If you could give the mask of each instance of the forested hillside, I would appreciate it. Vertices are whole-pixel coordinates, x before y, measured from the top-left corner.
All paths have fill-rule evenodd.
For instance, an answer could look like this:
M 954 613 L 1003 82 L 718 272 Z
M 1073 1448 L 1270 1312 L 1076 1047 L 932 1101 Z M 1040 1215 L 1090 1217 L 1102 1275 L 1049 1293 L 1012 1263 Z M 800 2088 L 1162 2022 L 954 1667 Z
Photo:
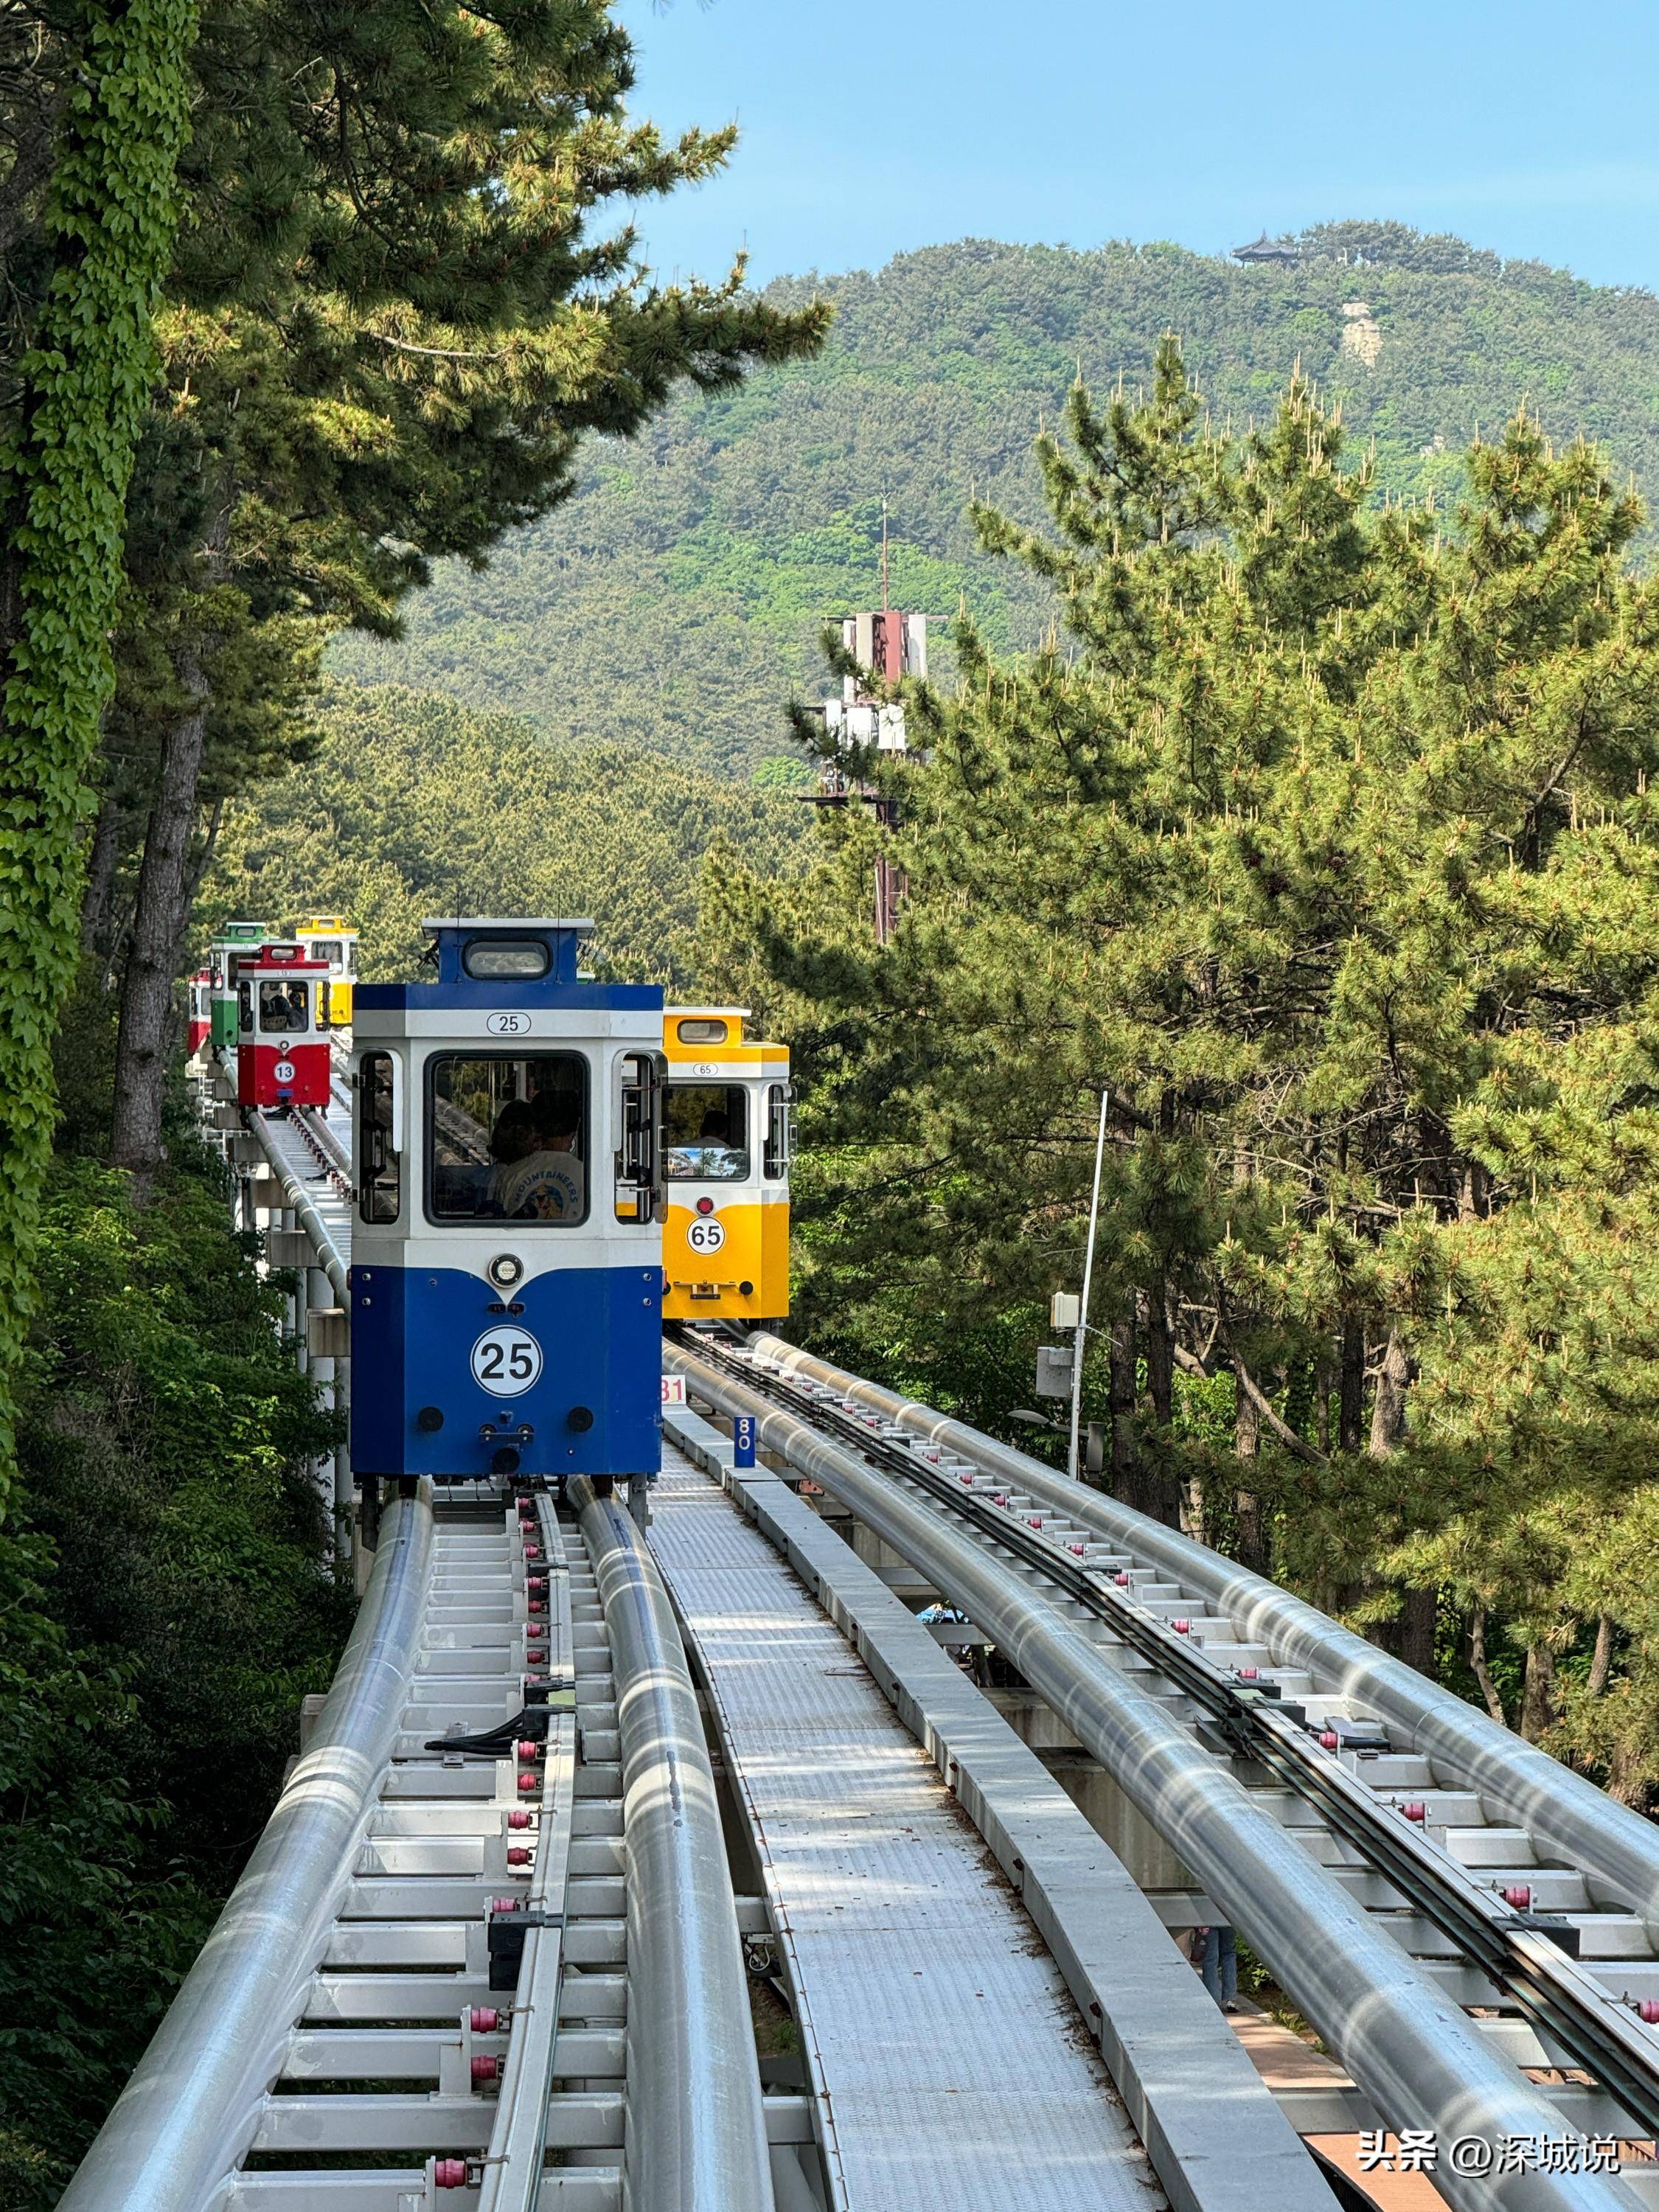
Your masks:
M 590 915 L 599 926 L 594 956 L 614 973 L 694 988 L 698 877 L 706 854 L 720 848 L 769 878 L 790 875 L 805 862 L 808 811 L 786 795 L 735 788 L 705 772 L 619 743 L 558 748 L 512 716 L 479 712 L 434 695 L 338 686 L 325 696 L 316 713 L 321 744 L 315 759 L 232 814 L 207 902 L 212 912 L 290 917 L 308 906 L 348 912 L 361 930 L 365 974 L 398 979 L 412 974 L 423 950 L 422 917 L 453 911 Z
M 592 445 L 579 494 L 556 516 L 505 541 L 484 572 L 442 564 L 396 643 L 355 635 L 334 648 L 340 673 L 429 687 L 525 714 L 554 735 L 623 739 L 743 775 L 781 751 L 780 709 L 793 686 L 812 696 L 823 687 L 816 641 L 824 617 L 870 602 L 878 587 L 882 497 L 890 501 L 896 601 L 952 616 L 963 593 L 994 645 L 1029 642 L 1044 600 L 1033 581 L 978 552 L 965 511 L 973 492 L 1027 520 L 1036 514 L 1028 455 L 1042 419 L 1053 420 L 1079 370 L 1097 388 L 1146 379 L 1160 331 L 1177 331 L 1218 424 L 1267 416 L 1297 360 L 1346 424 L 1352 452 L 1376 441 L 1377 496 L 1454 492 L 1462 447 L 1527 399 L 1552 434 L 1597 439 L 1653 504 L 1659 493 L 1659 301 L 1383 224 L 1344 224 L 1308 234 L 1300 267 L 1243 267 L 1165 245 L 1111 244 L 1091 252 L 973 240 L 903 256 L 880 270 L 775 283 L 768 297 L 781 307 L 825 297 L 838 311 L 830 342 L 817 357 L 769 368 L 732 392 L 683 395 L 632 439 Z
M 740 991 L 763 993 L 794 1050 L 810 1144 L 794 1188 L 802 1232 L 797 1325 L 854 1365 L 999 1426 L 1028 1395 L 1050 1293 L 1078 1282 L 1098 1130 L 1105 1160 L 1082 1405 L 1103 1430 L 1103 1477 L 1118 1496 L 1288 1581 L 1594 1772 L 1633 1804 L 1659 1796 L 1659 1620 L 1652 1569 L 1659 1436 L 1656 1042 L 1659 1025 L 1659 580 L 1630 568 L 1644 508 L 1588 442 L 1552 446 L 1522 413 L 1464 456 L 1468 490 L 1445 520 L 1372 504 L 1369 473 L 1303 381 L 1247 436 L 1214 434 L 1173 339 L 1144 404 L 1074 392 L 1030 476 L 1047 512 L 1035 529 L 988 505 L 973 515 L 985 552 L 1055 589 L 1065 625 L 1041 652 L 1012 661 L 959 624 L 960 684 L 904 688 L 916 753 L 857 761 L 896 803 L 894 830 L 862 808 L 829 817 L 818 864 L 793 884 L 727 877 L 709 890 Z M 871 860 L 880 843 L 907 886 L 890 939 L 877 944 L 868 923 Z

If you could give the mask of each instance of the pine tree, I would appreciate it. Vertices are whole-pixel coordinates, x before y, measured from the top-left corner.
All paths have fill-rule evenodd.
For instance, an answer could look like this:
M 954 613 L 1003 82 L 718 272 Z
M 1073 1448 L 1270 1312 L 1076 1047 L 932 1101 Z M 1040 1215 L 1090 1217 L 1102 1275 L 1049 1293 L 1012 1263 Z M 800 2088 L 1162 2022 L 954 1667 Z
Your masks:
M 185 236 L 165 322 L 168 392 L 137 509 L 169 517 L 161 556 L 137 583 L 134 628 L 164 641 L 173 682 L 154 684 L 130 718 L 154 750 L 148 812 L 122 988 L 113 1157 L 143 1176 L 156 1165 L 173 994 L 193 883 L 206 856 L 197 819 L 204 768 L 216 752 L 257 770 L 285 732 L 268 726 L 252 760 L 238 755 L 239 735 L 263 697 L 269 660 L 310 625 L 313 642 L 341 623 L 393 630 L 398 601 L 443 555 L 479 559 L 505 529 L 545 512 L 570 489 L 574 452 L 585 432 L 627 435 L 685 378 L 708 390 L 817 342 L 823 313 L 779 313 L 726 285 L 660 290 L 635 266 L 634 234 L 602 228 L 608 207 L 707 177 L 723 161 L 732 135 L 688 133 L 673 145 L 623 119 L 631 52 L 606 0 L 529 0 L 485 23 L 457 6 L 315 9 L 237 3 L 211 19 L 201 71 L 211 120 L 200 142 L 196 225 Z

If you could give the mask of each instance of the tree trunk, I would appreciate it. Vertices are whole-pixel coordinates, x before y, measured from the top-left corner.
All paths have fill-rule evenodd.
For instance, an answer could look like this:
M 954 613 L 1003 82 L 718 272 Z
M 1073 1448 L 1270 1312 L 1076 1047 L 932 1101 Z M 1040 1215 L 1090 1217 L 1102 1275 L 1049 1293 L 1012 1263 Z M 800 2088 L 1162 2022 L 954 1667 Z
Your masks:
M 1357 1453 L 1361 1449 L 1364 1392 L 1365 1334 L 1363 1319 L 1351 1315 L 1343 1317 L 1340 1352 L 1338 1435 L 1339 1449 L 1345 1453 Z
M 1407 1431 L 1407 1396 L 1412 1376 L 1412 1362 L 1397 1330 L 1391 1328 L 1375 1389 L 1368 1449 L 1370 1457 L 1389 1456 L 1402 1439 Z
M 1547 1644 L 1540 1641 L 1527 1648 L 1520 1731 L 1529 1742 L 1539 1742 L 1555 1719 L 1553 1696 L 1555 1673 L 1554 1655 Z
M 1478 1605 L 1472 1611 L 1469 1622 L 1468 1638 L 1470 1665 L 1479 1684 L 1490 1717 L 1501 1724 L 1507 1724 L 1507 1716 L 1488 1662 L 1486 1641 L 1486 1610 Z
M 114 895 L 119 854 L 120 807 L 113 790 L 106 789 L 100 804 L 88 854 L 86 885 L 82 907 L 82 938 L 84 950 L 106 962 L 112 944 Z
M 1611 1615 L 1604 1612 L 1598 1616 L 1595 1642 L 1586 1685 L 1588 1695 L 1598 1697 L 1606 1694 L 1610 1672 L 1613 1648 L 1613 1621 Z
M 116 1165 L 131 1170 L 143 1188 L 165 1158 L 161 1129 L 175 988 L 190 909 L 190 853 L 211 695 L 206 668 L 216 640 L 188 629 L 176 653 L 177 672 L 191 708 L 168 729 L 163 740 L 157 788 L 148 823 L 130 946 L 122 988 L 111 1154 Z M 223 569 L 229 522 L 228 498 L 221 501 L 206 540 L 204 569 L 210 580 L 217 580 Z
M 1380 1370 L 1376 1376 L 1367 1451 L 1373 1459 L 1391 1456 L 1406 1434 L 1407 1395 L 1413 1372 L 1413 1364 L 1397 1329 L 1391 1328 Z M 1436 1590 L 1407 1590 L 1395 1636 L 1389 1640 L 1402 1658 L 1425 1674 L 1433 1675 L 1437 1607 Z
M 1113 1495 L 1121 1502 L 1137 1506 L 1142 1485 L 1136 1431 L 1136 1332 L 1133 1311 L 1112 1324 L 1109 1340 L 1109 1410 L 1110 1426 L 1110 1485 Z
M 1246 1471 L 1259 1454 L 1261 1422 L 1256 1405 L 1241 1387 L 1237 1391 L 1234 1445 L 1235 1454 L 1241 1464 L 1240 1486 L 1237 1492 L 1235 1502 L 1238 1554 L 1241 1563 L 1257 1572 L 1267 1571 L 1259 1496 L 1246 1485 Z
M 1436 1674 L 1436 1649 L 1437 1622 L 1437 1592 L 1433 1589 L 1408 1590 L 1401 1621 L 1400 1655 L 1410 1666 L 1433 1680 Z
M 1156 1279 L 1145 1297 L 1146 1344 L 1148 1389 L 1155 1423 L 1168 1430 L 1173 1417 L 1174 1337 L 1169 1314 L 1167 1287 L 1162 1278 Z

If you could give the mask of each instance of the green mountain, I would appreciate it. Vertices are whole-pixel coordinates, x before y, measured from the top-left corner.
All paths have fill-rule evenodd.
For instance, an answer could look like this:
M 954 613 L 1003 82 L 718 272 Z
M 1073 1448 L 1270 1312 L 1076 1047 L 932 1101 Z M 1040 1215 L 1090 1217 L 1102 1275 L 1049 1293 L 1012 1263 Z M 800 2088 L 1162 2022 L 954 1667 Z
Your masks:
M 964 598 L 998 646 L 1018 646 L 1036 633 L 1042 607 L 1028 581 L 975 552 L 963 511 L 972 491 L 1035 520 L 1038 496 L 1030 441 L 1079 371 L 1097 386 L 1144 379 L 1160 332 L 1176 330 L 1218 421 L 1265 415 L 1298 360 L 1376 453 L 1381 489 L 1395 496 L 1455 495 L 1461 448 L 1526 402 L 1560 438 L 1581 430 L 1604 442 L 1659 507 L 1659 300 L 1385 224 L 1348 223 L 1304 234 L 1296 266 L 1243 266 L 1166 245 L 1110 244 L 1091 252 L 970 240 L 900 257 L 879 272 L 779 281 L 769 292 L 780 304 L 828 295 L 839 310 L 830 342 L 817 360 L 759 372 L 738 391 L 679 400 L 635 441 L 595 444 L 579 492 L 554 518 L 513 539 L 482 573 L 449 563 L 414 606 L 402 641 L 343 641 L 335 672 L 366 683 L 395 682 L 521 714 L 554 738 L 623 741 L 743 778 L 787 749 L 781 708 L 793 690 L 813 697 L 824 687 L 816 639 L 826 617 L 878 602 L 882 501 L 889 506 L 894 603 L 945 616 Z
M 609 972 L 689 992 L 698 987 L 694 939 L 700 875 L 706 855 L 724 847 L 769 876 L 785 874 L 805 860 L 810 810 L 783 794 L 742 788 L 700 768 L 606 740 L 574 748 L 551 744 L 523 722 L 428 694 L 337 686 L 319 702 L 318 753 L 296 772 L 260 788 L 231 810 L 208 887 L 204 920 L 234 913 L 289 917 L 307 908 L 348 913 L 362 932 L 363 970 L 369 978 L 404 978 L 415 971 L 424 946 L 422 917 L 453 911 L 592 915 L 599 926 L 593 954 Z

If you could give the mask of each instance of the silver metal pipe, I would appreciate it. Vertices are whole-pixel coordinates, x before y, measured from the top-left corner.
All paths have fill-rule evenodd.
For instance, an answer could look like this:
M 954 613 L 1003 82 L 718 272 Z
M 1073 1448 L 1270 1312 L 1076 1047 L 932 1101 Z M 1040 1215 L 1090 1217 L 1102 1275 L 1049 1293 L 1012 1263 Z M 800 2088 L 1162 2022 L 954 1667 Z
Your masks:
M 621 1742 L 627 1864 L 627 2080 L 629 2083 L 623 2150 L 629 2212 L 773 2212 L 773 2190 L 746 1978 L 714 1784 L 693 1686 L 671 1606 L 644 1535 L 617 1496 L 600 1498 L 591 1480 L 580 1477 L 568 1487 L 595 1571 L 610 1638 Z
M 311 1237 L 320 1267 L 343 1305 L 350 1305 L 346 1265 L 333 1243 L 324 1220 L 272 1141 L 262 1115 L 252 1114 L 248 1124 L 267 1160 L 272 1174 L 283 1183 L 285 1197 L 295 1211 L 298 1225 Z
M 1152 1698 L 1137 1688 L 1053 1606 L 982 1547 L 858 1458 L 760 1396 L 666 1346 L 664 1363 L 725 1412 L 755 1415 L 760 1440 L 830 1491 L 979 1623 L 1189 1866 L 1342 2060 L 1390 2129 L 1433 2129 L 1443 2151 L 1435 2184 L 1460 2212 L 1610 2212 L 1633 2201 L 1618 2183 L 1589 2173 L 1465 2177 L 1449 2172 L 1445 2154 L 1457 2138 L 1479 2137 L 1495 2147 L 1507 2138 L 1560 2137 L 1567 2131 L 1551 2100 L 1492 2050 L 1478 2030 L 1286 1831 Z
M 863 1381 L 776 1338 L 764 1334 L 750 1340 L 754 1349 L 787 1370 L 826 1382 L 981 1467 L 1012 1480 L 1036 1498 L 1180 1579 L 1272 1652 L 1275 1662 L 1313 1673 L 1323 1691 L 1352 1698 L 1410 1734 L 1417 1751 L 1447 1765 L 1500 1811 L 1606 1889 L 1606 1899 L 1635 1912 L 1659 1934 L 1659 1828 L 1478 1710 L 1266 1579 L 1211 1549 L 931 1407 Z
M 166 2016 L 60 2202 L 59 2212 L 199 2212 L 239 2162 L 254 2136 L 262 2100 L 279 2071 L 289 2032 L 319 1964 L 390 1760 L 417 1651 L 431 1573 L 432 1515 L 428 1494 L 390 1508 L 367 1594 L 309 1747 L 297 1764 L 246 1868 Z

